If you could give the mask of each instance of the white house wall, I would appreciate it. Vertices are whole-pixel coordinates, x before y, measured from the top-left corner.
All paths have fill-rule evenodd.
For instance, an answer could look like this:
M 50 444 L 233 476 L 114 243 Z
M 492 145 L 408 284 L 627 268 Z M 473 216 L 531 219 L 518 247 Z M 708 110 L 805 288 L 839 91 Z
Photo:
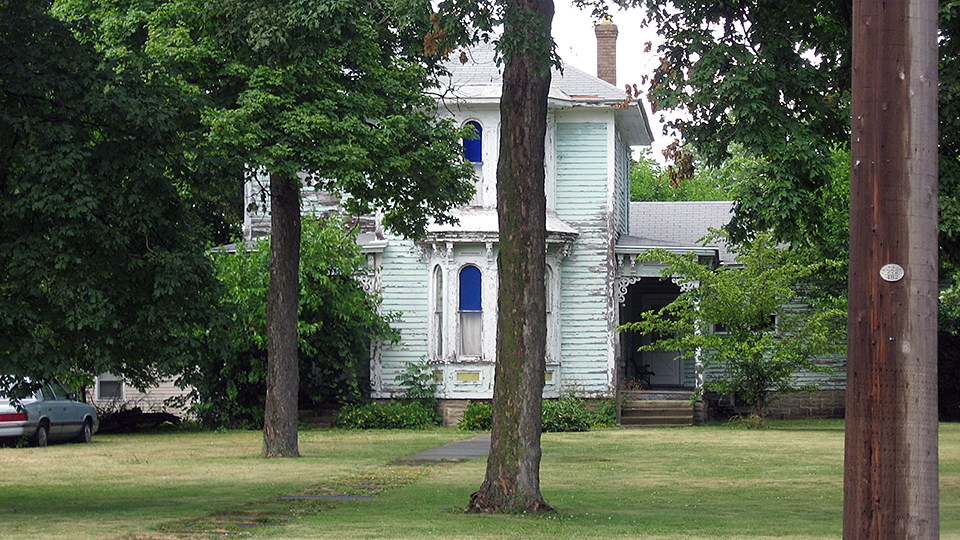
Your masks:
M 374 389 L 374 397 L 391 397 L 392 391 L 400 390 L 396 384 L 396 376 L 403 372 L 405 362 L 420 363 L 427 352 L 428 328 L 428 290 L 429 276 L 413 242 L 392 237 L 389 244 L 384 250 L 382 276 L 382 309 L 384 313 L 402 313 L 401 318 L 390 325 L 400 332 L 401 340 L 395 344 L 383 344 L 380 350 L 380 357 L 372 359 L 371 384 Z
M 496 176 L 497 158 L 500 124 L 499 104 L 471 104 L 459 103 L 447 103 L 439 108 L 438 117 L 445 119 L 454 119 L 458 126 L 462 126 L 471 121 L 477 122 L 482 127 L 482 173 L 483 183 L 480 187 L 482 207 L 496 207 Z
M 611 219 L 611 156 L 608 150 L 612 122 L 598 115 L 595 122 L 565 122 L 572 114 L 558 120 L 556 141 L 557 147 L 557 212 L 559 217 L 580 231 L 570 254 L 561 264 L 561 318 L 562 386 L 589 394 L 610 393 L 613 381 L 614 353 L 611 346 L 611 329 L 614 323 L 611 305 L 613 273 Z

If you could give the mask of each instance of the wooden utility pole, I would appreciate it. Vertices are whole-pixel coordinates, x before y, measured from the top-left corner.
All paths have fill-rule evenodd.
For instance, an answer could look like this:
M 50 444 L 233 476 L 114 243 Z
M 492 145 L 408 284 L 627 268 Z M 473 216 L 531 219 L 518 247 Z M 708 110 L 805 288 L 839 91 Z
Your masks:
M 854 0 L 851 177 L 851 228 L 846 415 L 844 539 L 934 539 L 939 537 L 937 401 L 937 53 L 937 0 Z

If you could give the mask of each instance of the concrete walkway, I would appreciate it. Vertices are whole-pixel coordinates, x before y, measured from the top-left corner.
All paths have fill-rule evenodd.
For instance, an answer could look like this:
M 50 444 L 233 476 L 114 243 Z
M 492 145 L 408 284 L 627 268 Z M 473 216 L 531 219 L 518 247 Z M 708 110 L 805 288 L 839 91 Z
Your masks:
M 452 443 L 439 447 L 421 452 L 396 461 L 397 464 L 423 464 L 466 461 L 483 457 L 489 453 L 490 445 L 490 433 L 480 433 L 471 439 Z

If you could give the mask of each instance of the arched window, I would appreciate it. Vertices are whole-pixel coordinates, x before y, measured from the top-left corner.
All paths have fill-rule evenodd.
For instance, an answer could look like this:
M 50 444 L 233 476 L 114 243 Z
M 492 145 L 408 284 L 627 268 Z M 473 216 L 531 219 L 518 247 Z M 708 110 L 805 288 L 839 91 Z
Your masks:
M 443 278 L 441 266 L 436 266 L 434 270 L 433 281 L 434 291 L 433 322 L 432 320 L 434 330 L 433 355 L 435 359 L 442 359 L 443 355 L 443 307 L 444 302 L 443 289 Z
M 480 163 L 483 161 L 482 156 L 482 128 L 478 122 L 474 121 L 466 122 L 466 126 L 472 126 L 474 129 L 476 134 L 476 138 L 463 138 L 464 156 L 467 160 L 473 163 Z
M 551 266 L 545 264 L 545 273 L 544 271 L 545 282 L 546 322 L 547 326 L 546 339 L 546 357 L 549 362 L 557 361 L 559 357 L 558 328 L 558 311 L 555 307 L 556 292 L 553 285 L 554 279 L 554 272 Z
M 544 277 L 545 289 L 545 302 L 546 312 L 548 313 L 552 312 L 553 297 L 552 282 L 552 276 L 553 272 L 551 267 L 549 265 L 545 265 Z
M 481 337 L 482 333 L 482 290 L 480 269 L 475 266 L 464 266 L 459 273 L 459 302 L 460 324 L 460 354 L 464 356 L 474 356 L 478 357 L 482 355 Z
M 477 138 L 463 138 L 464 157 L 474 165 L 474 182 L 475 192 L 469 204 L 472 206 L 483 206 L 483 162 L 482 142 L 483 134 L 483 130 L 480 124 L 475 121 L 469 121 L 465 125 L 473 128 Z

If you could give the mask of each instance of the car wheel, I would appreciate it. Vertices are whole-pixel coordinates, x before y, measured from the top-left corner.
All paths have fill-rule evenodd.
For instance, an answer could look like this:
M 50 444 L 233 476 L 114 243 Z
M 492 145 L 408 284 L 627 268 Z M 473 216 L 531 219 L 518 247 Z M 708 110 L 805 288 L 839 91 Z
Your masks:
M 31 441 L 33 446 L 40 447 L 46 447 L 48 444 L 48 434 L 49 436 L 48 428 L 46 424 L 41 424 L 37 429 Z
M 77 436 L 75 440 L 79 443 L 90 443 L 92 439 L 92 429 L 90 420 L 85 420 L 83 424 L 82 428 L 80 432 Z

